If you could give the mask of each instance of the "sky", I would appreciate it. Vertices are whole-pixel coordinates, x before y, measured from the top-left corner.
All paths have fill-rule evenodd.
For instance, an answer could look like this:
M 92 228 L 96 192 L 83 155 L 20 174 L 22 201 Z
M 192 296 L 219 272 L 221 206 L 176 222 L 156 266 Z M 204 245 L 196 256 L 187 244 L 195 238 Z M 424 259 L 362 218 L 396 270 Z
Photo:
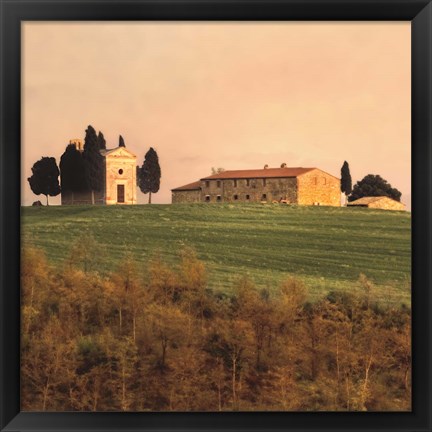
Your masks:
M 411 192 L 411 53 L 411 22 L 154 22 L 23 22 L 22 28 L 22 205 L 29 205 L 38 198 L 45 203 L 44 196 L 34 196 L 27 182 L 33 164 L 43 156 L 53 156 L 58 161 L 70 139 L 83 138 L 88 124 L 103 132 L 109 148 L 116 147 L 121 133 L 128 149 L 137 155 L 139 166 L 150 146 L 158 152 L 162 173 L 160 191 L 152 196 L 153 203 L 171 203 L 171 189 L 197 180 L 211 174 L 211 168 L 248 169 L 279 166 L 284 162 L 290 167 L 316 167 L 338 177 L 344 160 L 348 161 L 354 184 L 368 174 L 379 174 L 402 192 L 402 200 L 410 210 Z M 145 203 L 149 197 L 138 190 L 138 203 Z M 50 199 L 50 204 L 61 204 L 59 196 Z

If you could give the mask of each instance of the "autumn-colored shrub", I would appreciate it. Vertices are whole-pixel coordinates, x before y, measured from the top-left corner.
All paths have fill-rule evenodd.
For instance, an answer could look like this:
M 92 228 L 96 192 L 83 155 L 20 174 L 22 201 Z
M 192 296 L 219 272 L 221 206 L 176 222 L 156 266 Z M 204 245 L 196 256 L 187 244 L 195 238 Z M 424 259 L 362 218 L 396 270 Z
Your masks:
M 238 275 L 231 295 L 211 292 L 207 284 L 207 270 L 192 249 L 182 250 L 177 266 L 169 265 L 157 254 L 144 267 L 139 267 L 130 254 L 119 258 L 117 268 L 108 276 L 101 276 L 78 255 L 82 252 L 91 261 L 89 251 L 98 249 L 93 238 L 83 248 L 73 244 L 70 261 L 60 268 L 50 267 L 42 251 L 24 247 L 22 255 L 22 345 L 21 357 L 22 409 L 28 411 L 230 411 L 234 410 L 295 411 L 405 411 L 411 408 L 411 315 L 408 307 L 390 307 L 375 302 L 373 283 L 364 275 L 360 275 L 356 286 L 343 292 L 330 292 L 323 298 L 310 303 L 304 282 L 290 276 L 277 287 L 260 291 L 251 279 Z

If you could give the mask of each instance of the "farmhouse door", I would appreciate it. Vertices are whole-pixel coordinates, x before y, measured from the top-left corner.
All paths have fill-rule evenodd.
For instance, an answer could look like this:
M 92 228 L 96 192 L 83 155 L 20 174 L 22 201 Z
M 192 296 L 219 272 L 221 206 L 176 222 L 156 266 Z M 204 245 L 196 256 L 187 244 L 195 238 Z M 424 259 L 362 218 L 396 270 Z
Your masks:
M 117 202 L 120 203 L 124 203 L 125 201 L 125 192 L 124 185 L 117 185 Z

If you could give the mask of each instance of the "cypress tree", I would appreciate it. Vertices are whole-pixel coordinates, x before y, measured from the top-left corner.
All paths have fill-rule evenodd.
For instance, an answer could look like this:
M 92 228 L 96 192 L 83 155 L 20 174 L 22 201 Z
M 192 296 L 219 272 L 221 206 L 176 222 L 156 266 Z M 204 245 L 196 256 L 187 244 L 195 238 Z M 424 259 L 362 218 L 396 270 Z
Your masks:
M 120 134 L 119 139 L 119 147 L 125 147 L 125 143 L 123 138 Z
M 70 193 L 86 191 L 87 187 L 84 162 L 81 152 L 77 150 L 75 144 L 70 144 L 66 147 L 65 151 L 61 157 L 59 166 L 60 168 L 60 174 L 61 190 L 64 192 L 72 192 Z
M 87 185 L 91 191 L 93 205 L 95 203 L 94 194 L 95 191 L 101 191 L 103 187 L 103 157 L 100 153 L 99 141 L 94 128 L 90 124 L 86 131 L 83 155 Z
M 151 194 L 159 191 L 160 185 L 161 171 L 159 163 L 158 156 L 156 152 L 153 148 L 150 148 L 145 157 L 142 167 L 138 171 L 139 175 L 138 179 L 138 184 L 141 191 L 145 194 L 149 193 L 149 199 L 148 203 L 151 204 Z
M 57 196 L 61 191 L 58 178 L 59 176 L 59 170 L 57 166 L 55 158 L 51 157 L 43 157 L 32 166 L 32 176 L 27 179 L 31 189 L 36 195 L 42 194 L 46 196 L 47 207 L 49 205 L 48 196 Z
M 106 149 L 106 142 L 103 133 L 99 131 L 98 137 L 97 137 L 99 148 L 99 149 L 103 150 Z
M 341 192 L 345 194 L 345 201 L 347 196 L 351 194 L 352 190 L 352 180 L 351 178 L 349 165 L 347 161 L 344 161 L 343 165 L 341 169 Z

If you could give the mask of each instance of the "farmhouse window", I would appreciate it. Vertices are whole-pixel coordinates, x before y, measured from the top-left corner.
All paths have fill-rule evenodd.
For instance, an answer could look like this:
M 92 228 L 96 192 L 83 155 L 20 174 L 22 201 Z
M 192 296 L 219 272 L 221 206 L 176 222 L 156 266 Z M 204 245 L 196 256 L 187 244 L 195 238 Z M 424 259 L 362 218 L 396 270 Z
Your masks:
M 266 200 L 267 199 L 267 195 L 266 194 L 262 194 L 262 200 Z
M 205 197 L 205 201 L 208 202 L 210 202 L 210 195 L 206 195 Z
M 238 194 L 234 195 L 234 200 L 238 200 L 238 195 L 236 195 Z
M 248 179 L 246 179 L 246 186 L 249 186 L 250 184 L 250 180 Z
M 205 184 L 205 185 L 208 189 L 210 182 L 208 181 L 206 181 Z
M 219 181 L 217 181 L 217 187 L 220 188 L 221 184 L 221 182 Z
M 264 177 L 263 182 L 263 186 L 266 186 L 266 180 Z
M 235 178 L 234 183 L 234 187 L 237 187 L 237 181 Z
M 246 195 L 246 200 L 249 200 L 250 199 L 250 195 Z
M 221 195 L 217 195 L 217 201 L 220 202 L 221 200 Z

